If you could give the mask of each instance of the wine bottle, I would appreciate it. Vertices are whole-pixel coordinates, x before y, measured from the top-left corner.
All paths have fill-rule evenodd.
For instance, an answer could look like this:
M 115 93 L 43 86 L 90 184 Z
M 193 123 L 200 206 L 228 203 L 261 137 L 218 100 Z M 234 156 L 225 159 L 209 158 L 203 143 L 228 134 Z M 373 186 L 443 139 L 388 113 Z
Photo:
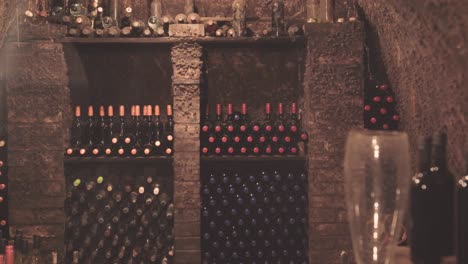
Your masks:
M 91 154 L 91 151 L 94 146 L 96 142 L 96 135 L 97 125 L 94 116 L 94 111 L 92 106 L 88 106 L 88 119 L 86 129 L 86 143 L 80 150 L 80 156 L 86 156 Z
M 135 20 L 131 22 L 132 34 L 132 35 L 137 36 L 141 36 L 146 27 L 145 23 L 141 20 Z
M 435 184 L 430 174 L 431 156 L 431 142 L 430 138 L 426 138 L 422 136 L 418 140 L 418 172 L 412 178 L 410 193 L 410 211 L 412 219 L 411 234 L 412 243 L 411 244 L 411 258 L 414 263 L 430 263 L 440 258 L 437 254 L 436 244 L 432 235 L 427 230 L 437 229 L 437 223 L 434 217 L 436 212 L 432 206 L 436 202 Z
M 167 105 L 167 120 L 165 126 L 165 140 L 166 138 L 165 147 L 165 151 L 164 151 L 167 156 L 169 156 L 173 154 L 174 134 L 174 127 L 175 123 L 173 117 L 172 105 Z
M 465 140 L 465 175 L 458 179 L 457 184 L 456 192 L 457 198 L 456 202 L 457 204 L 456 218 L 457 224 L 457 255 L 458 263 L 468 263 L 468 228 L 466 224 L 468 221 L 468 157 L 468 135 Z
M 143 152 L 145 156 L 150 156 L 156 154 L 155 151 L 155 147 L 153 141 L 156 137 L 156 128 L 154 123 L 153 121 L 152 108 L 151 104 L 146 107 L 146 113 L 147 117 L 146 118 L 145 131 L 146 131 L 144 135 L 145 141 L 146 142 L 143 147 Z
M 213 127 L 212 123 L 210 119 L 209 105 L 207 103 L 205 110 L 205 114 L 203 118 L 203 119 L 201 127 L 202 137 L 204 140 L 208 134 L 212 132 L 213 132 Z
M 187 22 L 187 16 L 184 14 L 177 14 L 175 17 L 175 22 L 178 24 L 186 24 Z
M 123 156 L 127 150 L 127 145 L 125 141 L 126 140 L 127 128 L 125 121 L 125 108 L 122 104 L 119 107 L 119 118 L 118 129 L 119 133 L 112 138 L 112 143 L 114 146 L 118 146 L 115 148 L 117 149 L 117 153 L 119 156 Z
M 166 35 L 168 35 L 169 29 L 169 25 L 174 23 L 174 19 L 169 15 L 166 15 L 162 17 L 163 28 Z
M 141 144 L 142 136 L 142 127 L 140 107 L 141 106 L 137 105 L 135 107 L 134 123 L 133 128 L 133 145 L 130 152 L 131 156 L 137 156 L 141 154 L 142 148 Z
M 211 37 L 215 36 L 216 32 L 216 31 L 218 28 L 217 22 L 213 20 L 209 20 L 205 22 L 205 33 L 207 36 L 211 36 Z
M 99 113 L 99 118 L 97 124 L 97 130 L 96 128 L 97 134 L 97 141 L 92 150 L 92 155 L 95 156 L 103 155 L 106 143 L 105 137 L 106 139 L 107 123 L 105 117 L 105 113 L 104 106 L 100 106 Z
M 81 149 L 84 137 L 84 131 L 83 125 L 81 119 L 81 110 L 80 106 L 76 106 L 75 110 L 75 114 L 72 122 L 70 147 L 66 149 L 66 155 L 71 156 L 78 156 L 79 154 L 80 149 Z
M 227 25 L 224 25 L 222 26 L 215 31 L 215 36 L 218 37 L 225 37 L 227 34 L 227 32 L 229 28 Z
M 189 13 L 187 16 L 187 20 L 189 24 L 199 24 L 200 22 L 200 15 L 196 13 Z
M 239 123 L 239 130 L 241 135 L 247 132 L 247 130 L 249 126 L 249 120 L 247 112 L 247 104 L 244 103 L 242 104 L 241 119 Z
M 132 18 L 133 11 L 131 7 L 127 7 L 125 10 L 124 15 L 120 21 L 120 23 L 119 25 L 121 29 L 126 28 L 131 26 Z
M 276 133 L 280 135 L 281 135 L 284 133 L 286 128 L 285 128 L 283 112 L 283 107 L 282 103 L 279 103 L 278 106 L 278 115 L 274 125 Z
M 93 24 L 93 28 L 97 30 L 98 29 L 104 29 L 103 20 L 103 9 L 102 7 L 98 7 L 96 11 L 97 13 L 95 18 L 94 19 Z
M 104 154 L 107 156 L 112 156 L 116 154 L 117 148 L 117 144 L 119 139 L 119 135 L 117 130 L 117 126 L 114 123 L 114 117 L 113 106 L 108 106 L 108 113 L 106 129 L 104 133 L 105 133 L 105 139 Z
M 433 137 L 433 163 L 431 169 L 431 177 L 433 177 L 435 181 L 436 196 L 436 202 L 432 205 L 437 212 L 435 219 L 437 222 L 437 227 L 434 231 L 433 238 L 436 242 L 437 247 L 440 257 L 453 256 L 454 254 L 454 223 L 454 177 L 448 169 L 446 159 L 446 153 L 447 135 L 443 132 L 438 132 Z
M 300 128 L 300 125 L 297 117 L 296 108 L 296 103 L 292 103 L 291 106 L 291 112 L 289 120 L 288 120 L 286 125 L 287 129 L 287 132 L 293 135 L 295 135 L 299 132 Z

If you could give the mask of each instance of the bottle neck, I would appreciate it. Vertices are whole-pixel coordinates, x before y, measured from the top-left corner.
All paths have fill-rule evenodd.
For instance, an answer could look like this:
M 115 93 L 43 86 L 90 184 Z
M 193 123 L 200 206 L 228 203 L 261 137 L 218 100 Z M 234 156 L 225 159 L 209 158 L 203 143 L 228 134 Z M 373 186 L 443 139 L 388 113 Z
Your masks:
M 434 149 L 434 157 L 433 166 L 439 168 L 439 170 L 445 170 L 447 169 L 446 154 L 446 150 L 445 146 L 435 146 Z

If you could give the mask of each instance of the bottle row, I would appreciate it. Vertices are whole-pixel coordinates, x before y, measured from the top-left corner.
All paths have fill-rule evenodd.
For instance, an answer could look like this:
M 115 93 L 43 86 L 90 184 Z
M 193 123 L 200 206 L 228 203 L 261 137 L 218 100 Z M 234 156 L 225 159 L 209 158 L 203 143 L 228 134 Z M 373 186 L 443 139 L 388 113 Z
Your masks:
M 127 184 L 116 186 L 110 183 L 106 183 L 101 175 L 94 181 L 84 182 L 77 178 L 67 195 L 65 202 L 66 223 L 65 230 L 65 241 L 67 258 L 70 263 L 108 263 L 128 261 L 135 263 L 170 263 L 174 253 L 173 246 L 174 241 L 173 230 L 174 206 L 158 182 L 154 181 L 153 177 L 147 177 L 143 183 L 135 187 L 131 184 Z
M 219 170 L 205 175 L 202 179 L 202 247 L 204 263 L 252 263 L 256 262 L 281 263 L 307 263 L 307 247 L 308 206 L 306 186 L 307 186 L 307 175 L 301 171 L 277 171 L 270 169 L 261 169 L 256 171 L 239 171 Z
M 131 106 L 131 115 L 126 115 L 124 106 L 120 105 L 118 109 L 118 116 L 114 117 L 114 111 L 113 106 L 108 106 L 106 115 L 104 106 L 99 106 L 99 114 L 97 118 L 94 114 L 94 107 L 89 105 L 88 109 L 87 118 L 83 118 L 81 114 L 81 106 L 76 106 L 71 128 L 70 147 L 66 148 L 65 155 L 79 157 L 97 157 L 101 156 L 114 157 L 163 156 L 169 156 L 173 154 L 174 130 L 174 119 L 171 105 L 167 105 L 166 120 L 163 122 L 159 105 L 154 106 L 154 113 L 152 105 L 144 105 L 142 114 L 140 105 L 135 105 Z
M 418 172 L 412 178 L 410 212 L 412 218 L 411 235 L 411 255 L 414 263 L 438 263 L 445 257 L 457 255 L 458 263 L 468 263 L 468 228 L 466 224 L 468 220 L 468 168 L 465 176 L 457 177 L 451 173 L 446 160 L 447 142 L 447 135 L 442 132 L 429 137 L 420 137 L 418 141 Z M 465 158 L 468 167 L 468 141 L 467 140 Z
M 56 6 L 52 7 L 44 0 L 40 0 L 29 4 L 29 8 L 25 12 L 26 20 L 34 24 L 42 23 L 47 20 L 53 23 L 67 24 L 69 35 L 74 36 L 96 37 L 111 36 L 134 36 L 138 37 L 163 36 L 169 35 L 169 25 L 174 23 L 181 24 L 205 24 L 205 34 L 209 36 L 216 36 L 220 37 L 227 36 L 231 37 L 254 36 L 254 32 L 247 27 L 246 18 L 248 6 L 245 1 L 236 1 L 232 4 L 233 16 L 228 18 L 202 19 L 195 11 L 194 1 L 187 1 L 183 13 L 178 14 L 173 18 L 169 15 L 162 16 L 162 0 L 153 0 L 149 6 L 150 15 L 146 22 L 134 16 L 134 11 L 130 5 L 125 8 L 122 16 L 120 16 L 120 3 L 116 0 L 112 0 L 102 3 L 96 0 L 90 1 L 87 6 L 79 2 L 70 3 L 66 1 L 63 6 Z M 286 24 L 284 16 L 284 1 L 274 0 L 271 21 L 271 30 L 264 30 L 262 34 L 275 36 L 286 35 Z M 289 26 L 287 33 L 292 36 L 302 34 L 302 28 L 294 24 Z
M 246 155 L 250 154 L 257 155 L 284 155 L 288 154 L 293 155 L 299 155 L 301 150 L 299 144 L 308 140 L 308 133 L 302 129 L 301 120 L 297 113 L 296 103 L 292 103 L 289 116 L 286 117 L 283 112 L 283 104 L 279 102 L 277 115 L 275 119 L 272 119 L 270 102 L 265 104 L 265 119 L 261 121 L 251 121 L 247 111 L 247 105 L 243 103 L 241 112 L 234 112 L 231 104 L 227 104 L 227 117 L 223 116 L 221 103 L 216 105 L 216 116 L 214 120 L 210 116 L 209 106 L 208 105 L 201 126 L 201 153 L 204 155 Z
M 3 234 L 0 234 L 0 263 L 13 264 L 34 264 L 49 263 L 58 264 L 58 256 L 57 251 L 52 251 L 51 256 L 45 257 L 41 249 L 41 242 L 43 238 L 39 236 L 35 235 L 32 236 L 32 245 L 23 235 L 23 230 L 17 229 L 13 238 L 13 239 L 8 241 L 6 238 L 3 238 Z

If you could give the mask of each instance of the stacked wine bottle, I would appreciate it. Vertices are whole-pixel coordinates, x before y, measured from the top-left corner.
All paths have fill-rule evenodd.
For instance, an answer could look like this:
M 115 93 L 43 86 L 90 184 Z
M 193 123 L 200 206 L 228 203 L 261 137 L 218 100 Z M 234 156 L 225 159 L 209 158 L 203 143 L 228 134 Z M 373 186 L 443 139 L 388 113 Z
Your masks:
M 94 115 L 94 110 L 92 106 L 88 106 L 88 119 L 81 118 L 81 110 L 80 106 L 76 106 L 74 119 L 72 124 L 70 146 L 65 150 L 65 155 L 79 157 L 96 157 L 103 156 L 112 157 L 116 156 L 120 157 L 157 156 L 169 156 L 173 154 L 174 130 L 174 122 L 171 105 L 167 105 L 167 119 L 165 123 L 161 120 L 160 109 L 157 104 L 154 108 L 154 117 L 151 105 L 143 106 L 143 117 L 141 114 L 139 105 L 131 106 L 131 116 L 125 116 L 125 108 L 122 104 L 119 108 L 119 115 L 118 120 L 114 120 L 114 111 L 112 106 L 108 106 L 107 117 L 105 114 L 105 110 L 104 106 L 100 106 L 98 119 Z
M 289 171 L 282 169 L 290 166 L 279 167 L 275 171 L 270 165 L 256 170 L 251 167 L 239 171 L 239 167 L 228 169 L 224 168 L 212 170 L 203 174 L 202 191 L 202 247 L 203 263 L 213 264 L 218 263 L 293 263 L 297 264 L 308 263 L 307 251 L 308 247 L 307 226 L 308 228 L 307 176 L 306 172 L 299 169 L 295 171 Z
M 297 115 L 295 102 L 291 106 L 291 112 L 289 117 L 285 118 L 283 111 L 283 105 L 279 102 L 278 109 L 278 114 L 275 121 L 273 120 L 270 112 L 270 105 L 268 102 L 265 107 L 265 119 L 261 122 L 251 121 L 247 112 L 247 105 L 242 103 L 242 113 L 233 112 L 232 104 L 228 104 L 228 109 L 227 118 L 224 119 L 221 105 L 217 103 L 216 110 L 216 119 L 212 120 L 210 117 L 209 107 L 207 105 L 205 116 L 201 125 L 201 153 L 204 155 L 299 155 L 301 151 L 300 143 L 308 140 L 308 134 L 301 127 L 300 120 Z
M 107 263 L 170 263 L 174 254 L 173 244 L 174 240 L 173 229 L 174 207 L 168 194 L 152 177 L 148 177 L 140 184 L 135 186 L 128 183 L 123 183 L 116 186 L 105 182 L 104 178 L 100 176 L 94 181 L 85 182 L 80 179 L 74 180 L 65 200 L 66 225 L 65 234 L 65 242 L 67 263 Z
M 371 80 L 367 86 L 366 91 L 364 111 L 364 122 L 365 128 L 373 130 L 397 130 L 400 118 L 397 112 L 395 98 L 393 93 L 390 88 L 388 84 L 380 84 L 378 85 Z

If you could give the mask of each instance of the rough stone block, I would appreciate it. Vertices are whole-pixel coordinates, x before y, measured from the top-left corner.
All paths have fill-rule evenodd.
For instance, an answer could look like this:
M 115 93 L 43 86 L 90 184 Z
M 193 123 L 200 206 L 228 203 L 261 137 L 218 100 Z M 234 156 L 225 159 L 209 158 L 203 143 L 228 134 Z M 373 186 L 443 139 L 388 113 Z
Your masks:
M 63 129 L 62 124 L 56 123 L 42 125 L 37 123 L 27 124 L 14 124 L 14 123 L 8 126 L 9 142 L 9 148 L 12 150 L 26 150 L 30 152 L 45 151 L 49 150 L 52 151 L 63 151 Z
M 176 237 L 175 244 L 175 249 L 179 251 L 190 250 L 200 250 L 201 245 L 200 244 L 200 237 L 198 236 L 194 237 Z
M 200 37 L 205 36 L 205 33 L 204 24 L 171 24 L 169 27 L 169 36 L 172 37 Z
M 175 256 L 175 263 L 180 264 L 197 264 L 201 263 L 201 254 L 200 250 L 179 250 L 175 248 L 176 251 Z
M 177 138 L 177 139 L 182 138 L 195 138 L 199 139 L 200 133 L 200 125 L 198 124 L 191 124 L 181 123 L 183 124 L 176 123 L 174 128 L 175 132 L 174 132 Z
M 194 222 L 176 222 L 174 228 L 176 240 L 179 237 L 195 237 L 200 236 L 201 223 L 198 221 Z
M 176 223 L 200 221 L 200 208 L 179 208 L 176 206 L 175 212 L 175 216 L 174 218 Z

